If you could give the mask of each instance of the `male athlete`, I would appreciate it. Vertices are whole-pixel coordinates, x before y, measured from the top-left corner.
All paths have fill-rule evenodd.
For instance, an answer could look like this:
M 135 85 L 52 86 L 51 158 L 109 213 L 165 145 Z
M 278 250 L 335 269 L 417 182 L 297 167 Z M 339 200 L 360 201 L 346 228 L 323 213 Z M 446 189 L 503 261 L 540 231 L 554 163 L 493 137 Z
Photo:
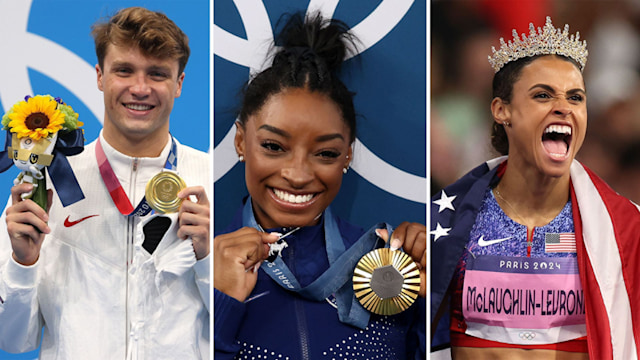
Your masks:
M 14 185 L 11 198 L 0 225 L 0 348 L 10 352 L 26 352 L 41 346 L 40 359 L 209 359 L 209 296 L 210 282 L 209 229 L 210 217 L 208 196 L 210 159 L 206 154 L 183 145 L 169 135 L 169 119 L 175 98 L 180 96 L 185 75 L 184 71 L 190 52 L 186 35 L 166 15 L 141 8 L 128 8 L 120 11 L 106 22 L 95 24 L 92 29 L 98 61 L 96 68 L 98 88 L 103 92 L 105 105 L 104 126 L 97 140 L 86 146 L 81 154 L 68 158 L 86 198 L 66 207 L 50 192 L 50 212 L 46 212 L 31 200 L 21 200 L 20 194 L 31 191 L 30 184 Z M 158 197 L 143 199 L 147 183 L 158 173 L 178 175 L 187 185 L 174 191 L 175 209 L 163 208 L 168 214 L 150 213 L 150 206 Z M 176 119 L 188 127 L 190 119 Z

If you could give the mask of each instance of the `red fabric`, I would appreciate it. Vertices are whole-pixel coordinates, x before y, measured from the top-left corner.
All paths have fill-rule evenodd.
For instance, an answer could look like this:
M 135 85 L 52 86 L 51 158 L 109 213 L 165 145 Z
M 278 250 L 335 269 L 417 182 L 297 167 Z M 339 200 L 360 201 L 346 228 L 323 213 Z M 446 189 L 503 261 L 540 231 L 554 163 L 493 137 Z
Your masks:
M 618 251 L 621 256 L 622 268 L 622 274 L 629 299 L 632 320 L 633 336 L 637 349 L 640 349 L 639 328 L 639 303 L 640 297 L 638 280 L 640 269 L 638 258 L 640 254 L 640 217 L 637 207 L 631 202 L 614 191 L 594 173 L 585 167 L 586 171 L 601 197 L 609 214 L 613 225 Z M 592 269 L 592 264 L 588 256 L 580 256 L 586 252 L 582 234 L 582 224 L 574 193 L 572 188 L 572 197 L 574 205 L 574 224 L 576 232 L 581 237 L 577 239 L 578 251 L 578 259 L 585 259 L 579 264 L 582 284 L 588 299 L 586 313 L 590 358 L 607 360 L 613 359 L 611 337 L 611 329 L 601 294 Z
M 510 0 L 482 0 L 480 4 L 481 8 L 485 11 L 485 15 L 491 20 L 500 37 L 504 37 L 505 41 L 512 40 L 512 30 L 516 29 L 520 37 L 522 33 L 529 35 L 529 24 L 533 23 L 535 27 L 543 27 L 547 16 L 551 16 L 554 21 L 554 15 L 552 12 L 552 5 L 550 0 L 520 0 L 516 1 Z

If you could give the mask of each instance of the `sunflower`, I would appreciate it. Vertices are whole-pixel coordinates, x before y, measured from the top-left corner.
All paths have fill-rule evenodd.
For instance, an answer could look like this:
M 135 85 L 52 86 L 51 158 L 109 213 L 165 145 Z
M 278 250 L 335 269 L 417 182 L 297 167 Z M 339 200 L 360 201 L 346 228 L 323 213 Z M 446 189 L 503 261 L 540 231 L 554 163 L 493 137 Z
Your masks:
M 58 109 L 58 103 L 52 96 L 37 95 L 32 97 L 28 97 L 25 101 L 21 101 L 15 104 L 7 115 L 8 119 L 3 119 L 3 124 L 7 128 L 9 128 L 11 132 L 16 133 L 18 138 L 29 137 L 36 141 L 42 138 L 46 138 L 60 130 L 63 126 L 65 122 L 65 114 Z M 10 120 L 7 125 L 6 120 Z

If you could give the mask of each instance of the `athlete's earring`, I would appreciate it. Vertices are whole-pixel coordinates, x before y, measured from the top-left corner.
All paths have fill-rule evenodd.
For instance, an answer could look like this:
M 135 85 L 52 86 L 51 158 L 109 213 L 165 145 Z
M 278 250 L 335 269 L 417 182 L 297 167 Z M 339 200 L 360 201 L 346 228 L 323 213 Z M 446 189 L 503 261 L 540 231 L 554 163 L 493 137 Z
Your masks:
M 343 168 L 342 172 L 343 170 L 343 174 L 346 174 L 348 171 L 349 167 L 349 163 L 347 163 L 347 165 Z M 347 161 L 349 158 L 348 154 L 346 157 Z
M 239 162 L 244 162 L 244 157 L 243 155 L 239 155 L 238 158 Z
M 508 127 L 512 126 L 510 125 L 512 124 L 508 121 L 504 121 L 502 122 L 503 126 Z

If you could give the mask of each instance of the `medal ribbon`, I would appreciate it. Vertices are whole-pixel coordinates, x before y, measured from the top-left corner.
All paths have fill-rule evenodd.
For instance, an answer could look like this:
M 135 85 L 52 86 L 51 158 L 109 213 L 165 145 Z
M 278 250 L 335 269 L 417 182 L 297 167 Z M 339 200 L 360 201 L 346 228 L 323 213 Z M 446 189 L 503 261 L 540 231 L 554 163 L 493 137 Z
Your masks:
M 307 299 L 317 301 L 322 301 L 331 295 L 335 294 L 340 321 L 362 329 L 366 328 L 369 321 L 370 314 L 359 302 L 354 295 L 352 283 L 353 272 L 357 263 L 363 255 L 377 247 L 378 241 L 382 242 L 375 233 L 376 229 L 385 228 L 392 234 L 392 229 L 387 223 L 380 223 L 371 228 L 363 235 L 346 251 L 336 221 L 328 207 L 324 213 L 324 225 L 325 241 L 330 267 L 314 281 L 306 287 L 302 288 L 295 277 L 279 255 L 273 263 L 263 262 L 261 267 L 267 274 L 283 288 L 297 293 Z M 260 229 L 254 216 L 251 203 L 251 197 L 249 197 L 243 209 L 243 225 Z
M 98 163 L 101 176 L 114 203 L 120 212 L 126 216 L 143 216 L 147 214 L 152 210 L 144 196 L 134 211 L 134 209 L 131 202 L 125 192 L 122 186 L 114 172 L 105 154 L 99 136 L 97 142 L 95 149 L 95 153 Z M 171 137 L 171 149 L 163 168 L 175 171 L 177 167 L 177 146 L 173 137 Z

